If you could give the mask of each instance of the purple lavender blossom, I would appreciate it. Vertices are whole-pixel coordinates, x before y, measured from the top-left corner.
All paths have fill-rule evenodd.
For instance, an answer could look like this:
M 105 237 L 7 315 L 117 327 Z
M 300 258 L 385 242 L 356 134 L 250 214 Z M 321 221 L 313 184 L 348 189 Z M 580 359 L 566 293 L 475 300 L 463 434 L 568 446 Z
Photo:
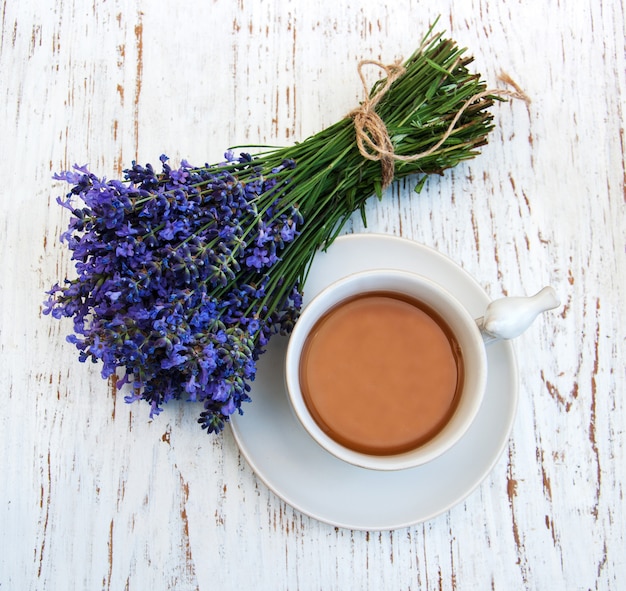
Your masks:
M 77 277 L 50 288 L 43 312 L 57 318 L 73 318 L 73 333 L 67 339 L 77 347 L 80 361 L 101 362 L 103 379 L 116 375 L 118 388 L 126 386 L 132 390 L 125 401 L 145 400 L 150 406 L 150 418 L 158 415 L 169 400 L 183 398 L 204 403 L 199 422 L 207 432 L 220 432 L 233 412 L 242 412 L 241 403 L 249 401 L 250 382 L 255 378 L 256 362 L 273 334 L 290 332 L 302 303 L 298 287 L 270 281 L 269 268 L 280 259 L 280 252 L 297 237 L 303 219 L 295 207 L 283 201 L 285 190 L 275 178 L 280 169 L 296 166 L 288 160 L 265 178 L 250 156 L 227 153 L 223 165 L 196 169 L 184 160 L 177 170 L 170 167 L 167 157 L 161 156 L 162 171 L 158 174 L 149 163 L 144 167 L 134 162 L 124 173 L 124 181 L 99 179 L 83 165 L 54 176 L 73 185 L 66 197 L 57 201 L 73 213 L 67 230 L 61 237 L 72 252 Z M 278 305 L 268 311 L 267 298 L 278 298 Z M 269 198 L 270 205 L 259 210 L 259 197 Z
M 266 250 L 261 248 L 255 247 L 251 255 L 246 258 L 246 265 L 249 267 L 253 267 L 257 269 L 261 269 L 267 265 L 270 259 Z

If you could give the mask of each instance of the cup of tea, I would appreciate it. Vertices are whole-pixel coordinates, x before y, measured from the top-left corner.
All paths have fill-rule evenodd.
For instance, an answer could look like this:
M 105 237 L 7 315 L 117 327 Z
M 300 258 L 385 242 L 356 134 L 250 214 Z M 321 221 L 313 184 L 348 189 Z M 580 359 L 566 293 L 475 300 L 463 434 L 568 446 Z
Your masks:
M 487 342 L 518 335 L 541 311 L 559 305 L 553 289 L 548 287 L 532 298 L 504 298 L 492 303 L 481 318 L 475 319 L 455 296 L 427 277 L 405 271 L 381 269 L 355 273 L 335 282 L 317 295 L 304 309 L 294 327 L 287 349 L 285 374 L 288 397 L 296 417 L 312 438 L 328 452 L 350 464 L 377 470 L 396 470 L 416 467 L 437 458 L 459 442 L 478 414 L 486 389 L 488 367 L 485 347 Z

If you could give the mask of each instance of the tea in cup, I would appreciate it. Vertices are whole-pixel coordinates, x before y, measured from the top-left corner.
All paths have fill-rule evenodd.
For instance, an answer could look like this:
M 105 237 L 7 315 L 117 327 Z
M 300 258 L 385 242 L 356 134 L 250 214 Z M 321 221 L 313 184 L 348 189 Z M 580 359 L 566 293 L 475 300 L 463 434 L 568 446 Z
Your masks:
M 457 299 L 440 285 L 418 274 L 395 270 L 372 270 L 351 275 L 334 283 L 319 294 L 304 308 L 290 338 L 286 358 L 286 383 L 289 400 L 298 419 L 308 433 L 326 450 L 342 460 L 361 467 L 382 470 L 395 470 L 418 466 L 443 454 L 460 440 L 474 421 L 483 400 L 487 381 L 486 332 Z

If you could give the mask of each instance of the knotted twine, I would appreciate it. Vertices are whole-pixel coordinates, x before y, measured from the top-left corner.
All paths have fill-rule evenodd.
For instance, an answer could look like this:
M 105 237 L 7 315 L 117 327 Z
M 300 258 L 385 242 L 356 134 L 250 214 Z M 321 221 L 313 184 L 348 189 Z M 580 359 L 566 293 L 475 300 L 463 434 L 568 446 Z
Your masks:
M 356 135 L 357 148 L 365 159 L 381 162 L 381 171 L 382 189 L 386 188 L 394 181 L 395 167 L 395 161 L 415 161 L 430 155 L 443 145 L 443 144 L 453 132 L 456 125 L 466 109 L 472 104 L 481 99 L 488 96 L 506 96 L 523 100 L 530 104 L 530 99 L 506 73 L 502 72 L 499 76 L 500 80 L 512 86 L 515 90 L 498 89 L 488 90 L 477 93 L 466 100 L 454 117 L 443 135 L 438 142 L 423 152 L 410 155 L 396 155 L 387 128 L 383 120 L 376 112 L 376 107 L 395 81 L 405 73 L 405 69 L 399 61 L 388 65 L 376 60 L 362 60 L 358 66 L 358 73 L 361 80 L 366 98 L 361 105 L 348 114 L 353 119 Z M 369 65 L 373 65 L 383 70 L 386 75 L 384 82 L 378 90 L 370 95 L 368 86 L 362 69 Z

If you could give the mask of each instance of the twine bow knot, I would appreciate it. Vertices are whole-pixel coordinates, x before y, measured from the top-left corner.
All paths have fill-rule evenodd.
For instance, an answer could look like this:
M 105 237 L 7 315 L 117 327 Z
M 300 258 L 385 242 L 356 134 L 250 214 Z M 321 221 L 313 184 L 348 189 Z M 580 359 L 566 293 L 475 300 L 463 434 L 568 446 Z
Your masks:
M 353 118 L 356 135 L 356 142 L 360 152 L 364 158 L 374 161 L 381 160 L 382 183 L 384 189 L 393 181 L 395 166 L 394 158 L 395 158 L 394 148 L 383 120 L 376 112 L 375 108 L 394 82 L 406 71 L 399 61 L 389 65 L 373 60 L 364 60 L 358 64 L 358 73 L 362 83 L 366 97 L 359 107 L 353 110 L 349 115 Z M 362 69 L 368 65 L 377 66 L 385 72 L 386 78 L 383 85 L 373 94 L 368 94 L 368 86 Z

